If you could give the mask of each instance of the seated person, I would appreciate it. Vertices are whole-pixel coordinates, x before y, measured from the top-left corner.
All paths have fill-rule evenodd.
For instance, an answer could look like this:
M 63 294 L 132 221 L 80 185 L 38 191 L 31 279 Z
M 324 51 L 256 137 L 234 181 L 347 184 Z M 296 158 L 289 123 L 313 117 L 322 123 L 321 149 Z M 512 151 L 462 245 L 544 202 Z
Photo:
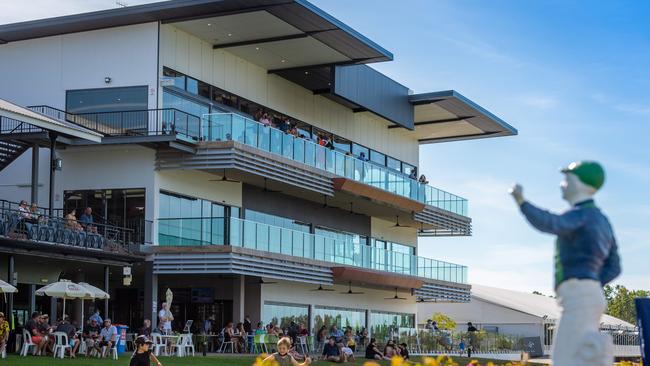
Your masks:
M 262 322 L 258 322 L 257 327 L 255 330 L 255 335 L 266 334 L 267 332 Z
M 5 350 L 6 352 L 6 347 L 9 336 L 10 331 L 8 322 L 5 320 L 5 316 L 4 313 L 0 312 L 0 354 L 2 354 Z
M 76 327 L 69 322 L 67 316 L 64 316 L 64 318 L 60 319 L 56 328 L 56 331 L 65 333 L 67 335 L 69 344 L 71 348 L 70 351 L 70 357 L 75 359 L 80 343 L 80 341 L 77 336 L 76 331 Z
M 151 334 L 151 320 L 149 319 L 144 319 L 143 324 L 143 325 L 138 331 L 138 336 L 143 335 L 149 338 Z
M 380 360 L 384 358 L 384 357 L 383 353 L 379 351 L 378 347 L 377 347 L 375 338 L 371 338 L 365 352 L 365 358 L 368 359 Z
M 94 233 L 97 233 L 97 228 L 94 224 L 92 213 L 92 209 L 91 207 L 87 207 L 84 211 L 84 213 L 80 216 L 79 221 L 81 225 L 86 231 Z
M 339 362 L 341 363 L 346 361 L 346 357 L 344 353 L 342 353 L 339 347 L 336 343 L 336 338 L 333 336 L 331 336 L 326 344 L 324 345 L 321 359 L 332 362 Z
M 409 355 L 408 348 L 406 343 L 401 343 L 398 347 L 399 353 L 401 357 L 405 360 L 407 360 L 409 359 Z
M 100 333 L 96 347 L 101 352 L 101 357 L 106 357 L 118 338 L 117 328 L 111 324 L 111 319 L 104 319 L 104 326 L 101 330 Z
M 24 329 L 30 334 L 33 343 L 36 344 L 36 354 L 39 355 L 41 354 L 46 346 L 46 340 L 43 336 L 39 330 L 39 324 L 41 321 L 41 315 L 37 312 L 33 312 L 30 320 L 26 322 Z
M 82 231 L 83 229 L 81 225 L 77 222 L 76 213 L 76 209 L 74 209 L 68 213 L 65 217 L 65 227 L 68 229 Z
M 339 344 L 341 351 L 342 355 L 344 355 L 347 362 L 348 361 L 354 361 L 354 350 L 349 347 L 348 346 L 341 343 Z
M 86 355 L 87 357 L 92 349 L 94 349 L 101 330 L 100 327 L 95 318 L 91 318 L 90 323 L 85 326 L 82 333 L 83 339 L 86 343 Z
M 304 324 L 300 323 L 298 329 L 298 336 L 309 336 L 309 332 L 306 328 Z
M 339 342 L 341 341 L 344 335 L 342 331 L 339 329 L 338 329 L 336 325 L 331 326 L 330 335 L 331 337 L 335 337 L 336 341 Z
M 272 354 L 265 359 L 264 359 L 262 363 L 263 365 L 268 364 L 277 363 L 278 366 L 306 366 L 311 363 L 311 359 L 308 356 L 303 363 L 299 363 L 289 352 L 291 345 L 291 340 L 287 337 L 285 337 L 280 339 L 277 343 L 277 349 L 278 351 Z
M 49 314 L 43 314 L 40 318 L 37 326 L 39 333 L 44 337 L 43 346 L 43 352 L 52 352 L 55 340 L 54 337 L 49 336 L 52 332 L 52 328 L 49 323 Z
M 356 342 L 353 335 L 352 336 L 351 332 L 348 332 L 346 342 L 346 346 L 352 350 L 353 352 L 356 351 Z
M 395 356 L 399 356 L 399 353 L 397 348 L 393 340 L 389 340 L 386 345 L 384 349 L 384 359 L 390 360 L 391 359 Z

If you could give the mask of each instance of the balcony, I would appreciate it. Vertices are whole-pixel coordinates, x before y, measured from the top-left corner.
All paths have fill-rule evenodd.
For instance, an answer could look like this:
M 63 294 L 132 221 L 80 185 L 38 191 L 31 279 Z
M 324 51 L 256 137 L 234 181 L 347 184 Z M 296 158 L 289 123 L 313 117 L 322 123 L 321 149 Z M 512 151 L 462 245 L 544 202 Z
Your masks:
M 124 256 L 131 256 L 138 255 L 137 249 L 141 243 L 140 237 L 134 230 L 100 223 L 94 223 L 84 228 L 79 222 L 74 223 L 63 217 L 61 210 L 53 210 L 53 216 L 46 214 L 46 210 L 40 208 L 34 213 L 19 210 L 18 203 L 0 200 L 0 239 L 9 240 L 11 248 L 22 247 L 29 250 L 47 250 L 55 248 L 57 252 L 108 254 Z
M 280 130 L 233 113 L 207 115 L 202 121 L 201 132 L 201 141 L 234 141 L 299 162 L 318 169 L 325 170 L 333 174 L 372 186 L 397 195 L 404 197 L 463 216 L 468 216 L 468 209 L 467 200 L 461 197 L 425 184 L 420 183 L 404 174 L 329 148 L 324 147 L 304 138 L 295 137 Z
M 188 247 L 228 245 L 288 256 L 392 273 L 460 284 L 467 284 L 467 267 L 422 257 L 373 247 L 365 244 L 318 235 L 236 218 L 213 217 L 215 218 L 170 218 L 158 220 L 158 245 L 169 247 Z

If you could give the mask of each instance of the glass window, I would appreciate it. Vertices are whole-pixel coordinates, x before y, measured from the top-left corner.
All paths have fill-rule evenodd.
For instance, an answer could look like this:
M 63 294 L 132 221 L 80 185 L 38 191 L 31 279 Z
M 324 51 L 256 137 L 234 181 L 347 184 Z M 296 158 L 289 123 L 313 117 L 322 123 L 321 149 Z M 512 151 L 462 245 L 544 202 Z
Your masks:
M 210 85 L 200 81 L 198 83 L 198 95 L 209 99 L 210 97 Z
M 235 108 L 239 107 L 238 106 L 238 97 L 227 92 L 221 89 L 212 86 L 212 97 L 211 99 L 218 103 Z
M 336 136 L 334 138 L 334 145 L 335 149 L 342 151 L 347 153 L 351 151 L 351 142 L 343 138 Z
M 185 76 L 182 74 L 168 68 L 164 68 L 163 70 L 163 74 L 164 76 L 172 78 L 174 83 L 174 86 L 179 88 L 181 89 L 185 89 Z
M 136 86 L 134 87 L 127 87 L 107 88 L 76 90 L 68 90 L 66 93 L 66 111 L 74 114 L 88 113 L 146 110 L 148 109 L 148 86 Z
M 298 324 L 302 324 L 307 327 L 309 318 L 307 305 L 300 305 L 281 303 L 265 302 L 263 306 L 262 316 L 262 320 L 265 325 L 271 323 L 283 329 L 287 329 L 292 321 Z
M 365 310 L 328 307 L 314 307 L 314 321 L 313 334 L 317 334 L 319 329 L 324 325 L 329 331 L 333 325 L 342 330 L 347 327 L 351 327 L 354 333 L 366 327 L 366 314 Z
M 368 160 L 369 158 L 369 149 L 357 144 L 353 143 L 352 146 L 352 153 L 355 158 L 358 158 L 364 160 Z
M 375 163 L 380 165 L 385 166 L 386 164 L 386 156 L 383 154 L 373 150 L 371 150 L 370 153 L 370 160 Z
M 379 312 L 371 311 L 370 319 L 371 325 L 371 333 L 373 337 L 379 340 L 383 340 L 398 336 L 399 328 L 415 328 L 414 319 L 414 314 L 400 313 Z
M 163 108 L 174 108 L 197 117 L 201 118 L 205 114 L 210 113 L 209 105 L 201 103 L 196 102 L 192 100 L 185 98 L 177 94 L 164 90 L 163 95 Z
M 198 80 L 188 77 L 186 79 L 186 90 L 191 93 L 194 94 L 198 94 Z
M 310 229 L 309 225 L 304 223 L 299 222 L 292 219 L 287 218 L 252 210 L 248 209 L 245 212 L 246 219 L 249 220 L 273 226 L 309 233 Z
M 413 170 L 416 170 L 417 172 L 417 168 L 411 165 L 406 163 L 402 163 L 402 172 L 405 174 L 410 175 Z
M 390 168 L 399 172 L 401 171 L 401 161 L 398 160 L 390 157 L 387 157 L 387 166 Z

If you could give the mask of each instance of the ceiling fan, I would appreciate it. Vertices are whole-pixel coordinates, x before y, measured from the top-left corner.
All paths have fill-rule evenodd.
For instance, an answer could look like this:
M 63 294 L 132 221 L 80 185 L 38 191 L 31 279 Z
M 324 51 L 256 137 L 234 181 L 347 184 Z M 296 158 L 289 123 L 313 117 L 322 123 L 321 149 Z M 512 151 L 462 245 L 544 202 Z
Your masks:
M 264 178 L 264 186 L 262 190 L 262 192 L 273 193 L 280 193 L 283 191 L 277 190 L 272 190 L 267 188 L 267 183 L 268 179 L 266 178 Z
M 324 288 L 323 289 L 322 284 L 319 284 L 319 287 L 315 289 L 311 289 L 310 291 L 335 291 L 334 289 Z
M 218 179 L 212 179 L 208 181 L 220 182 L 237 183 L 241 183 L 241 181 L 231 179 L 227 178 L 226 173 L 226 169 L 223 169 L 223 174 L 222 178 Z
M 248 284 L 268 285 L 269 284 L 277 284 L 278 282 L 265 281 L 263 278 L 260 278 L 256 281 L 250 282 Z
M 351 285 L 351 281 L 349 281 L 349 288 L 347 292 L 341 292 L 341 294 L 346 294 L 350 295 L 357 294 L 364 294 L 364 292 L 360 292 L 352 291 Z
M 392 297 L 385 298 L 383 299 L 390 300 L 407 300 L 407 299 L 403 297 L 399 297 L 398 294 L 398 289 L 396 286 L 395 291 L 395 295 Z
M 396 215 L 396 224 L 390 227 L 395 228 L 411 228 L 411 226 L 405 225 L 400 225 L 399 220 L 399 215 Z

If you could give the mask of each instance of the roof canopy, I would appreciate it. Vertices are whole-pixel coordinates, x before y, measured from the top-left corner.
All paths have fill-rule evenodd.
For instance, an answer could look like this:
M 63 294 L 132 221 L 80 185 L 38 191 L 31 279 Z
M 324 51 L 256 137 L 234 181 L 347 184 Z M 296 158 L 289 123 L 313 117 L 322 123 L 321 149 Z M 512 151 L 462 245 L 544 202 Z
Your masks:
M 410 95 L 409 100 L 414 109 L 414 123 L 415 129 L 414 133 L 421 144 L 473 139 L 502 136 L 509 136 L 518 134 L 516 129 L 496 116 L 454 90 Z M 391 126 L 388 128 L 395 128 L 399 126 Z
M 67 122 L 57 120 L 4 100 L 0 98 L 0 116 L 11 120 L 26 123 L 44 130 L 57 132 L 67 136 L 79 138 L 94 142 L 101 142 L 102 136 L 101 134 Z

